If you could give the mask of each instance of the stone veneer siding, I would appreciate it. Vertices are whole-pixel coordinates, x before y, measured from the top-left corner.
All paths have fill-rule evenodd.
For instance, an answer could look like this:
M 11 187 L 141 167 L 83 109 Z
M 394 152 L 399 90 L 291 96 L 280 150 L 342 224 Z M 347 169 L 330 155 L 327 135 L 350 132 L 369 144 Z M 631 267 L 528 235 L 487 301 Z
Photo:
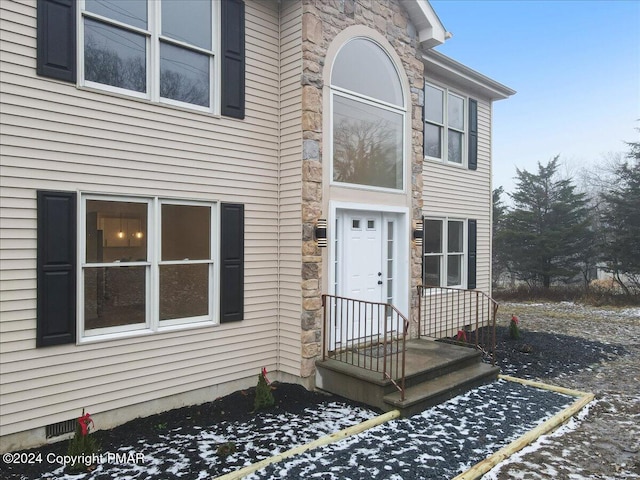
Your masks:
M 317 246 L 314 236 L 314 227 L 318 218 L 326 218 L 327 212 L 322 211 L 323 197 L 323 153 L 322 149 L 323 131 L 323 73 L 327 49 L 337 34 L 352 25 L 364 25 L 380 32 L 391 44 L 400 58 L 410 85 L 411 101 L 408 113 L 412 120 L 411 144 L 408 148 L 411 172 L 411 209 L 413 222 L 422 218 L 422 194 L 423 132 L 422 115 L 424 78 L 423 73 L 424 67 L 420 58 L 416 31 L 400 1 L 386 0 L 303 0 L 302 33 L 303 72 L 302 79 L 302 121 L 303 147 L 302 172 L 302 219 L 303 225 L 302 262 L 302 307 L 301 326 L 302 360 L 301 375 L 304 379 L 315 374 L 315 362 L 322 354 L 322 252 Z M 416 289 L 421 277 L 421 249 L 414 246 L 411 250 L 411 324 L 416 326 L 418 301 Z M 327 154 L 324 165 L 330 159 Z

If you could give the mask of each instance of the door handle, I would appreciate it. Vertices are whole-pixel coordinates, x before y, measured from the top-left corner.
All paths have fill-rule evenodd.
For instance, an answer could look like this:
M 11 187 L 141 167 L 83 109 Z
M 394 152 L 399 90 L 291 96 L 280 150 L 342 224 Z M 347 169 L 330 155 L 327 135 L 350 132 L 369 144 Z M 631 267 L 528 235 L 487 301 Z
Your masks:
M 381 277 L 382 276 L 382 272 L 378 272 L 378 276 Z
M 378 280 L 378 285 L 382 285 L 383 283 L 383 281 L 382 280 Z

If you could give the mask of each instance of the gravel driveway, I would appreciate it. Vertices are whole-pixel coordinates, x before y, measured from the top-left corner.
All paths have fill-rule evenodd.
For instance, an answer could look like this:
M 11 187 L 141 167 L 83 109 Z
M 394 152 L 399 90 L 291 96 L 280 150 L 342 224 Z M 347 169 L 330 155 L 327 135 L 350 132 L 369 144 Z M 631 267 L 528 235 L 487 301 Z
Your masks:
M 487 479 L 640 479 L 640 308 L 625 308 L 621 309 L 590 307 L 565 302 L 557 304 L 500 304 L 500 324 L 507 326 L 512 313 L 518 315 L 523 329 L 579 337 L 608 344 L 625 346 L 626 354 L 604 360 L 584 371 L 539 379 L 547 383 L 594 393 L 597 398 L 580 417 L 550 436 L 542 437 L 539 441 L 500 465 L 483 477 Z

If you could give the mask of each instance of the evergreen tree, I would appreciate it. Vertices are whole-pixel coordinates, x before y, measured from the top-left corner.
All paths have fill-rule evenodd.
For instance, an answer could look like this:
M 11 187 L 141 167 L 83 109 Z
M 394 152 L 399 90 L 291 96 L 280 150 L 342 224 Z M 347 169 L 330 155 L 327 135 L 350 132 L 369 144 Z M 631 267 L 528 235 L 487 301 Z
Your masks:
M 502 275 L 509 270 L 508 265 L 508 260 L 504 246 L 503 236 L 504 224 L 507 212 L 507 208 L 501 199 L 504 192 L 503 187 L 499 187 L 493 190 L 493 196 L 492 233 L 493 237 L 492 258 L 492 280 L 494 288 L 499 286 Z
M 616 171 L 617 181 L 610 191 L 602 194 L 604 205 L 600 218 L 603 230 L 604 243 L 603 247 L 605 260 L 607 266 L 621 286 L 630 294 L 622 276 L 623 274 L 628 282 L 640 290 L 640 142 L 629 142 L 630 151 L 627 157 L 630 161 L 621 165 Z
M 557 174 L 559 159 L 557 156 L 544 166 L 538 162 L 538 173 L 534 174 L 518 169 L 516 191 L 510 195 L 514 202 L 514 208 L 506 216 L 503 230 L 501 234 L 506 256 L 513 271 L 522 279 L 531 285 L 541 285 L 547 289 L 554 281 L 570 281 L 580 273 L 581 254 L 592 240 L 589 228 L 588 211 L 584 194 L 577 193 L 571 181 L 566 179 L 559 179 Z

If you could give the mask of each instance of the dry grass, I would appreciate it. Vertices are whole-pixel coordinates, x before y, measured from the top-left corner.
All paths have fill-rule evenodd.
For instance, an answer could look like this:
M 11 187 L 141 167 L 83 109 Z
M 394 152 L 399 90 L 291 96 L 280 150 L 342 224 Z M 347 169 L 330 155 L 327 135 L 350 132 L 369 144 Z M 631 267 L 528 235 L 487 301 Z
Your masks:
M 540 287 L 531 287 L 524 285 L 511 289 L 493 289 L 493 297 L 498 301 L 531 302 L 552 302 L 571 301 L 596 306 L 635 306 L 640 305 L 640 296 L 638 292 L 628 294 L 616 284 L 610 281 L 595 281 L 586 289 L 582 286 L 554 286 L 547 289 Z

